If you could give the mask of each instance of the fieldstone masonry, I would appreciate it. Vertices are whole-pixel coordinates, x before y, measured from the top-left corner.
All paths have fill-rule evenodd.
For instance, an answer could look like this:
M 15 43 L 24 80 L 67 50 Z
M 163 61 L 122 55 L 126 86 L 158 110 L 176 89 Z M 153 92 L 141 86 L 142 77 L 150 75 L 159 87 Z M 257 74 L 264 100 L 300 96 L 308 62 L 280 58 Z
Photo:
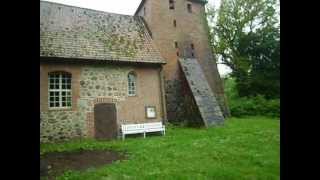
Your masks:
M 219 103 L 218 103 L 214 94 L 210 87 L 200 66 L 197 60 L 198 59 L 190 58 L 180 58 L 179 61 L 192 93 L 201 115 L 202 119 L 207 127 L 213 125 L 220 124 L 224 121 L 223 115 L 220 109 Z
M 55 110 L 51 111 L 45 111 L 40 113 L 41 118 L 40 127 L 40 142 L 62 141 L 65 140 L 69 139 L 70 137 L 79 138 L 84 137 L 86 136 L 85 127 L 86 129 L 85 117 L 85 113 L 83 112 L 68 111 L 58 110 Z
M 120 101 L 124 101 L 126 97 L 127 87 L 127 74 L 133 69 L 129 67 L 106 66 L 100 67 L 88 66 L 82 68 L 80 79 L 80 97 L 77 102 L 77 111 L 65 110 L 53 110 L 45 111 L 40 113 L 41 118 L 40 127 L 41 130 L 40 135 L 40 141 L 42 142 L 61 141 L 73 138 L 94 137 L 94 125 L 93 108 L 96 103 L 100 103 L 109 102 L 116 103 Z

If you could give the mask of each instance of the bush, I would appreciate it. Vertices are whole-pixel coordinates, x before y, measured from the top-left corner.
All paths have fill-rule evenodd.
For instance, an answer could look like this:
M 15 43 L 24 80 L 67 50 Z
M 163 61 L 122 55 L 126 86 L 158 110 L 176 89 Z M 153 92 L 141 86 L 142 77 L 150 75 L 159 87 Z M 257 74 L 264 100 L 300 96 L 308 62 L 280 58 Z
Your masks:
M 239 96 L 236 90 L 235 85 L 236 85 L 234 80 L 230 78 L 229 78 L 225 80 L 225 92 L 228 100 L 229 106 L 231 113 L 231 115 L 236 117 L 247 116 L 259 116 L 280 117 L 280 99 L 271 99 L 269 100 L 264 97 L 260 95 L 253 97 L 239 97 Z
M 258 116 L 260 115 L 272 117 L 280 117 L 280 101 L 279 99 L 267 100 L 262 96 L 259 95 L 259 96 L 247 98 L 247 97 L 240 98 L 229 101 L 230 111 L 231 111 L 231 115 L 236 117 L 245 116 Z

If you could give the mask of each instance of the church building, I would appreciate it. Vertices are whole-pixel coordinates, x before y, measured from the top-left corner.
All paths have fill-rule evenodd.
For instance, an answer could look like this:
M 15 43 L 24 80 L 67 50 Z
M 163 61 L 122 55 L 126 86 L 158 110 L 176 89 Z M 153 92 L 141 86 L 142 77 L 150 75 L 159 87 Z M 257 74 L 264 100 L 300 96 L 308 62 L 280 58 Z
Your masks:
M 221 124 L 229 114 L 224 95 L 222 84 L 208 39 L 208 26 L 205 17 L 205 0 L 142 0 L 134 16 L 116 14 L 44 1 L 40 1 L 40 142 L 47 142 L 60 141 L 77 138 L 93 138 L 112 139 L 120 135 L 120 125 L 150 122 L 163 122 L 196 121 L 206 126 Z

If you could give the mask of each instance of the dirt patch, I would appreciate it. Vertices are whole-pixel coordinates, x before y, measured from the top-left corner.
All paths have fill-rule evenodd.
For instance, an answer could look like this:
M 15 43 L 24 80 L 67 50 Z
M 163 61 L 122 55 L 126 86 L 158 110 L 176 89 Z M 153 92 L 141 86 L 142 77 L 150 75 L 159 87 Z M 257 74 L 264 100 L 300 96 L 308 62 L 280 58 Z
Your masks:
M 97 167 L 105 165 L 110 164 L 115 161 L 125 159 L 125 154 L 113 151 L 81 151 L 79 152 L 73 152 L 53 153 L 49 153 L 41 157 L 40 166 L 40 176 L 48 176 L 50 180 L 52 176 L 53 177 L 63 173 L 64 171 L 69 170 L 79 170 L 77 171 L 85 170 L 92 167 Z

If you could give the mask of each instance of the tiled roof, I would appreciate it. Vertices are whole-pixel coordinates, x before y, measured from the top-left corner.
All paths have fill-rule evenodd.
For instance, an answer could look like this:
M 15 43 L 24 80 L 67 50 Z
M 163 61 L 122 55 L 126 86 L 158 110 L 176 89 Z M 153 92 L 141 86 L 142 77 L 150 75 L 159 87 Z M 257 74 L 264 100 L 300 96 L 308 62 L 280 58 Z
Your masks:
M 79 59 L 91 59 L 105 61 L 147 62 L 150 63 L 166 63 L 160 54 L 153 43 L 151 38 L 142 20 L 138 17 L 109 13 L 71 6 L 48 2 L 40 1 L 40 57 L 57 57 Z

